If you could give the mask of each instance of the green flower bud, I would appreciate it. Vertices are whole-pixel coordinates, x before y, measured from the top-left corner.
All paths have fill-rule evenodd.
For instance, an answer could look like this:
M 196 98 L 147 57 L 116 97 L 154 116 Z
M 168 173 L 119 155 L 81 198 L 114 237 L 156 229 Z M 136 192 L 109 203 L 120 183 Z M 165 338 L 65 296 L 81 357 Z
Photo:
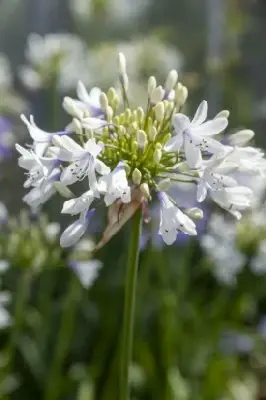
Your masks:
M 148 132 L 148 134 L 149 140 L 153 142 L 155 139 L 157 135 L 157 129 L 153 126 L 151 126 Z
M 163 102 L 159 102 L 154 108 L 155 115 L 157 120 L 159 123 L 163 121 L 164 117 L 164 115 L 165 109 L 164 104 Z
M 180 83 L 178 83 L 175 92 L 175 96 L 176 104 L 180 107 L 182 107 L 185 103 L 187 99 L 188 95 L 188 91 L 186 87 Z
M 132 174 L 132 179 L 134 184 L 139 185 L 141 183 L 142 175 L 142 174 L 139 169 L 135 168 Z
M 101 107 L 104 111 L 106 111 L 108 106 L 108 99 L 105 93 L 103 92 L 101 92 L 100 95 L 99 99 Z
M 159 103 L 163 98 L 164 94 L 164 90 L 163 90 L 162 86 L 159 86 L 155 88 L 152 92 L 150 98 L 152 103 L 155 104 Z
M 142 150 L 144 150 L 147 144 L 147 137 L 146 133 L 142 130 L 138 130 L 136 136 L 137 137 L 138 147 Z

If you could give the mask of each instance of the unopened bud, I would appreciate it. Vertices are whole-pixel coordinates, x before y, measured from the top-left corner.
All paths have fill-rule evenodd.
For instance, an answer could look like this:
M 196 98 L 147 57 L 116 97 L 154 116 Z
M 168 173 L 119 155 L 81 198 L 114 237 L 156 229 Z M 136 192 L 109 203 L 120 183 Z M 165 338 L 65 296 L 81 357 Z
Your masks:
M 139 130 L 138 129 L 136 137 L 137 136 L 138 147 L 143 150 L 145 147 L 147 143 L 147 137 L 146 133 L 142 130 Z
M 119 74 L 122 76 L 126 75 L 126 60 L 125 55 L 121 52 L 119 52 L 118 55 L 118 66 Z
M 167 77 L 165 84 L 165 88 L 167 92 L 170 92 L 176 86 L 178 78 L 178 74 L 176 70 L 175 71 L 174 69 L 170 71 Z
M 187 162 L 185 161 L 180 162 L 177 166 L 177 171 L 183 173 L 181 172 L 186 172 L 190 170 L 190 168 Z
M 165 135 L 161 141 L 162 145 L 165 145 L 172 137 L 171 133 L 169 131 L 169 133 Z
M 125 127 L 123 125 L 119 125 L 118 130 L 118 135 L 121 137 L 125 135 L 126 131 Z
M 255 135 L 254 131 L 246 129 L 244 129 L 239 131 L 234 134 L 229 135 L 228 138 L 229 144 L 233 146 L 243 146 L 249 142 L 254 136 Z
M 140 189 L 141 191 L 147 199 L 150 199 L 151 198 L 150 193 L 149 187 L 147 183 L 143 183 L 140 185 Z
M 159 149 L 155 149 L 153 156 L 153 160 L 155 164 L 159 164 L 162 156 L 162 151 Z
M 132 179 L 134 184 L 139 185 L 141 181 L 142 177 L 142 174 L 139 169 L 135 168 L 132 174 Z
M 226 118 L 228 119 L 230 115 L 230 112 L 227 110 L 223 110 L 219 112 L 214 118 L 214 119 L 219 118 Z
M 124 113 L 125 121 L 125 122 L 129 123 L 131 118 L 132 114 L 131 110 L 128 108 L 127 108 Z
M 85 130 L 87 138 L 90 139 L 94 138 L 94 133 L 92 129 L 87 129 Z M 104 135 L 105 134 L 105 130 L 108 130 L 108 127 L 105 127 L 103 130 L 102 134 Z
M 154 76 L 151 76 L 148 80 L 148 95 L 150 98 L 152 94 L 155 89 L 157 84 L 156 79 Z
M 187 215 L 191 218 L 195 220 L 200 220 L 202 219 L 204 215 L 202 209 L 195 207 L 187 209 L 184 210 Z
M 83 117 L 83 111 L 79 109 L 73 100 L 69 97 L 64 97 L 63 102 L 63 107 L 67 113 L 71 115 L 73 117 L 77 117 L 78 119 L 82 119 Z
M 136 111 L 137 117 L 137 119 L 139 123 L 142 123 L 144 119 L 144 109 L 143 111 L 142 107 L 138 107 Z
M 158 190 L 163 192 L 168 190 L 170 188 L 171 184 L 171 180 L 168 178 L 164 178 L 166 179 L 161 180 L 158 184 L 157 186 Z
M 157 135 L 157 128 L 156 130 L 155 126 L 152 125 L 149 130 L 148 132 L 148 136 L 150 141 L 154 141 Z
M 180 83 L 178 83 L 175 92 L 175 99 L 178 106 L 182 107 L 185 103 L 187 99 L 188 95 L 188 91 L 186 87 Z
M 100 103 L 101 107 L 104 111 L 106 111 L 108 106 L 108 99 L 105 93 L 103 92 L 101 92 L 99 98 Z
M 152 103 L 155 104 L 159 103 L 163 98 L 164 94 L 164 90 L 163 90 L 162 86 L 159 86 L 155 88 L 152 92 L 150 98 Z
M 76 118 L 74 118 L 73 121 L 73 125 L 75 130 L 77 134 L 82 134 L 83 132 L 82 126 L 80 120 L 79 120 Z
M 108 89 L 107 96 L 109 103 L 112 103 L 115 99 L 117 95 L 115 88 L 112 87 Z
M 106 117 L 108 122 L 110 122 L 112 119 L 114 113 L 112 108 L 111 106 L 107 106 L 106 111 Z
M 164 104 L 163 102 L 159 102 L 154 108 L 155 115 L 158 122 L 162 122 L 164 118 L 164 114 L 165 110 Z
M 161 150 L 162 150 L 162 144 L 159 142 L 157 142 L 155 146 L 156 149 Z

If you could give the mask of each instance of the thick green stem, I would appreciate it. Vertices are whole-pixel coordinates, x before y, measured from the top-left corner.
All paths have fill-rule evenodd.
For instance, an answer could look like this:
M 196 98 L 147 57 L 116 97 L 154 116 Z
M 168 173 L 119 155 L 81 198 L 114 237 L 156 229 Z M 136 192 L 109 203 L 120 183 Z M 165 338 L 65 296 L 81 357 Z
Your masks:
M 124 312 L 123 322 L 122 343 L 121 360 L 120 383 L 120 400 L 129 400 L 129 369 L 132 357 L 134 318 L 136 293 L 138 268 L 139 252 L 139 245 L 142 222 L 142 216 L 141 209 L 139 209 L 134 216 L 132 222 L 132 228 L 126 275 L 125 289 Z

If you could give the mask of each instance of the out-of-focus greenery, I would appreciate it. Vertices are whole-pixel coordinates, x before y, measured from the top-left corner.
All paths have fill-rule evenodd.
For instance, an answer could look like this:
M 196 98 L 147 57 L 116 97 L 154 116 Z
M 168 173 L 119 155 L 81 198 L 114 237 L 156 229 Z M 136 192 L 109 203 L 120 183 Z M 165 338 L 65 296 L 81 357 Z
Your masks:
M 208 93 L 209 82 L 214 79 L 221 88 L 221 106 L 232 111 L 231 125 L 236 127 L 245 125 L 261 127 L 258 135 L 260 143 L 264 143 L 265 116 L 261 102 L 264 96 L 253 88 L 259 86 L 258 65 L 265 65 L 263 15 L 264 3 L 245 0 L 221 0 L 225 8 L 224 51 L 219 62 L 208 57 L 206 46 L 208 36 L 207 19 L 211 17 L 205 1 L 193 0 L 151 0 L 138 12 L 132 13 L 131 0 L 105 0 L 75 1 L 90 6 L 88 13 L 73 12 L 74 2 L 46 0 L 35 1 L 36 22 L 31 14 L 32 1 L 22 2 L 7 0 L 0 4 L 0 43 L 11 61 L 12 80 L 7 86 L 9 73 L 5 73 L 0 88 L 1 115 L 11 117 L 19 141 L 26 129 L 17 123 L 18 115 L 29 103 L 31 110 L 46 129 L 55 129 L 67 122 L 58 112 L 62 95 L 72 95 L 77 77 L 83 79 L 88 87 L 95 85 L 104 87 L 112 83 L 117 49 L 126 52 L 135 96 L 141 98 L 140 82 L 155 73 L 161 80 L 169 69 L 177 68 L 190 91 L 193 106 Z M 22 176 L 11 160 L 1 164 L 1 197 L 15 213 L 1 224 L 0 243 L 0 399 L 33 400 L 40 398 L 47 400 L 117 400 L 125 266 L 130 224 L 97 254 L 92 256 L 89 242 L 85 243 L 85 250 L 78 248 L 68 251 L 60 249 L 58 226 L 48 220 L 59 221 L 59 207 L 56 200 L 45 208 L 49 218 L 17 211 L 22 207 Z M 266 361 L 266 294 L 266 273 L 255 274 L 251 266 L 251 255 L 264 257 L 262 243 L 264 238 L 252 217 L 248 216 L 239 227 L 230 243 L 234 251 L 245 255 L 238 278 L 228 286 L 214 275 L 216 247 L 209 251 L 197 240 L 178 244 L 170 248 L 156 247 L 150 240 L 141 254 L 139 273 L 133 364 L 130 373 L 133 400 L 258 400 L 265 393 Z M 26 50 L 28 33 L 36 29 L 38 18 L 43 18 L 39 34 L 61 31 L 62 25 L 77 36 L 72 41 L 61 46 L 38 45 L 30 55 Z M 73 262 L 96 259 L 103 263 L 97 280 L 88 288 L 73 266 Z M 228 239 L 230 226 L 226 225 L 215 246 L 229 256 Z M 230 270 L 234 258 L 225 257 L 224 266 Z M 71 61 L 65 64 L 64 49 L 71 52 Z M 258 219 L 266 224 L 265 214 L 261 213 Z M 120 13 L 110 12 L 112 6 L 118 7 Z M 29 67 L 26 73 L 20 73 L 25 65 Z M 253 40 L 262 34 L 261 43 Z M 52 24 L 48 18 L 53 13 Z M 61 16 L 67 16 L 62 23 Z

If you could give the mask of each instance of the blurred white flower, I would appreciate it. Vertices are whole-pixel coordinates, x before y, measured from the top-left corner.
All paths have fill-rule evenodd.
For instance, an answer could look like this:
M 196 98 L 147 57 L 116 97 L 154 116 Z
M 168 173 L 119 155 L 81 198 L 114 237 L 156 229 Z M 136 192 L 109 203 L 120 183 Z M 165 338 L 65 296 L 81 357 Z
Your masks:
M 84 42 L 77 36 L 66 33 L 50 33 L 43 37 L 35 33 L 31 33 L 28 38 L 25 54 L 28 65 L 22 66 L 19 72 L 21 78 L 25 85 L 32 89 L 36 89 L 50 85 L 54 79 L 57 79 L 57 85 L 61 91 L 65 91 L 75 87 L 79 78 L 87 83 L 90 79 L 87 64 L 87 48 Z
M 201 245 L 210 259 L 212 260 L 213 264 L 212 272 L 219 282 L 226 285 L 231 285 L 235 284 L 237 276 L 244 266 L 245 260 L 245 256 L 238 250 L 235 242 L 236 234 L 235 222 L 227 220 L 223 215 L 213 214 L 210 221 L 208 229 L 208 233 L 201 238 Z
M 5 271 L 9 269 L 9 265 L 10 266 L 8 261 L 6 260 L 0 260 L 0 274 L 5 272 Z
M 116 24 L 118 23 L 123 24 L 134 23 L 139 16 L 141 16 L 149 4 L 149 0 L 136 0 L 133 2 L 130 0 L 103 0 L 101 3 L 101 10 L 110 23 Z M 92 19 L 97 12 L 97 0 L 70 0 L 70 8 L 73 14 L 79 19 L 81 23 L 88 23 L 88 20 Z
M 88 261 L 75 261 L 71 263 L 71 266 L 74 271 L 79 279 L 82 285 L 87 289 L 91 287 L 94 283 L 98 276 L 100 268 L 102 267 L 102 263 L 98 260 L 90 260 Z

